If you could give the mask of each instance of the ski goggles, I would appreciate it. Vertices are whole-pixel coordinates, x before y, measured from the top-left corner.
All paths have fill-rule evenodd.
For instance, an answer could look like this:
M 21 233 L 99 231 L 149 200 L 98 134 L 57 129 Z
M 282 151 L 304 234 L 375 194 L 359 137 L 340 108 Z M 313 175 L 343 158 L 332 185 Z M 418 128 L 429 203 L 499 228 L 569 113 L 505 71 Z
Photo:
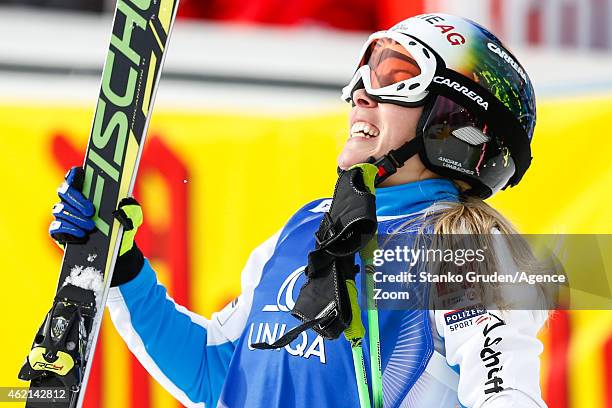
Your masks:
M 379 31 L 370 36 L 361 51 L 358 67 L 350 82 L 342 91 L 342 99 L 351 103 L 354 91 L 363 87 L 369 96 L 380 102 L 396 103 L 401 105 L 414 106 L 421 105 L 428 94 L 428 88 L 434 78 L 437 64 L 436 59 L 432 52 L 411 36 L 393 31 Z

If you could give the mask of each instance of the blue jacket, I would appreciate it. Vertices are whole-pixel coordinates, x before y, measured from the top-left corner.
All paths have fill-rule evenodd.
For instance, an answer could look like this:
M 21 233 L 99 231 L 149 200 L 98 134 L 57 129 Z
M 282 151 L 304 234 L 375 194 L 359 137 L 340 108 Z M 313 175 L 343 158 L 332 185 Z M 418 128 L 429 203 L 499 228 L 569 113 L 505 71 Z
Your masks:
M 331 200 L 323 199 L 308 204 L 298 211 L 280 231 L 253 251 L 241 273 L 242 294 L 208 320 L 178 305 L 169 297 L 147 261 L 135 279 L 110 291 L 108 305 L 116 328 L 142 364 L 157 381 L 186 406 L 229 407 L 327 407 L 335 406 L 358 407 L 359 402 L 350 346 L 343 336 L 330 342 L 309 329 L 289 345 L 279 350 L 254 350 L 249 344 L 262 341 L 273 342 L 299 323 L 290 313 L 305 278 L 303 273 L 309 251 L 314 250 L 314 234 Z M 448 356 L 445 338 L 455 336 L 443 318 L 445 312 L 398 310 L 379 312 L 384 401 L 385 407 L 456 407 L 460 401 L 465 406 L 482 405 L 492 397 L 484 392 L 489 370 L 477 356 L 483 348 L 480 331 L 462 332 L 456 343 L 465 345 L 472 341 L 472 347 L 450 347 L 454 355 Z M 451 182 L 443 179 L 432 179 L 377 190 L 377 214 L 379 218 L 379 231 L 390 231 L 414 217 L 422 217 L 442 202 L 457 201 L 457 190 Z M 538 385 L 539 365 L 537 359 L 541 346 L 532 330 L 516 326 L 511 336 L 522 336 L 529 346 L 524 353 L 534 374 L 504 378 L 504 386 L 520 390 L 539 406 L 543 406 Z M 508 360 L 503 365 L 504 374 L 526 367 L 512 362 L 508 351 Z M 465 375 L 459 375 L 464 359 L 475 366 Z M 369 368 L 369 351 L 364 346 L 365 366 Z M 464 392 L 461 388 L 460 379 L 468 386 Z

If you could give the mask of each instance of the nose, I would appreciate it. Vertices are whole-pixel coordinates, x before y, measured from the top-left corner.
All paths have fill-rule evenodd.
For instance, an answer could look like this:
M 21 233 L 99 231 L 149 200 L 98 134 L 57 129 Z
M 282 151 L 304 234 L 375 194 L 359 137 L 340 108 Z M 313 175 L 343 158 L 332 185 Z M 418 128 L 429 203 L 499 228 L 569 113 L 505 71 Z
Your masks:
M 366 93 L 365 89 L 361 88 L 354 91 L 352 98 L 355 105 L 359 107 L 367 108 L 371 108 L 376 107 L 378 103 L 369 96 Z

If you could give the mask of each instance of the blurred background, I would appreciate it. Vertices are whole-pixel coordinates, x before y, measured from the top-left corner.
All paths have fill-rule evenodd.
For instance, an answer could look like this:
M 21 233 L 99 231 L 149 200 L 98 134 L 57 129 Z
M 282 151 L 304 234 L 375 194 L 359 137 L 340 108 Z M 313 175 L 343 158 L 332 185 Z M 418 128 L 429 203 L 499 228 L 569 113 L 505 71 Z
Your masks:
M 532 78 L 538 99 L 538 122 L 533 144 L 534 163 L 520 185 L 488 200 L 527 233 L 612 233 L 612 172 L 612 0 L 181 0 L 151 123 L 135 193 L 145 210 L 145 224 L 136 239 L 176 301 L 207 317 L 239 294 L 239 274 L 250 250 L 281 227 L 291 214 L 309 200 L 331 195 L 335 179 L 335 158 L 348 134 L 347 106 L 340 101 L 340 89 L 351 77 L 361 45 L 370 32 L 385 28 L 413 14 L 441 10 L 467 16 L 490 28 L 509 44 Z M 0 272 L 2 321 L 0 386 L 24 386 L 16 377 L 36 331 L 51 304 L 62 254 L 47 236 L 51 207 L 57 200 L 54 192 L 67 168 L 82 163 L 110 33 L 115 0 L 0 0 L 0 130 L 2 197 L 0 201 Z M 612 312 L 606 311 L 557 312 L 540 335 L 545 344 L 541 382 L 545 399 L 551 408 L 612 407 Z M 106 315 L 87 395 L 87 407 L 175 407 L 180 406 L 153 381 L 127 350 Z

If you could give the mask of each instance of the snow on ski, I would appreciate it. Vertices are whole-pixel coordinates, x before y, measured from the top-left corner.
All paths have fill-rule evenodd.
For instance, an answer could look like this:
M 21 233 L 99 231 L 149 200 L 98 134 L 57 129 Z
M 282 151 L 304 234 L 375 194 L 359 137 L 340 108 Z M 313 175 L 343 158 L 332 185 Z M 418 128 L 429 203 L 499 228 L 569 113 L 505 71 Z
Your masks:
M 176 14 L 179 0 L 118 0 L 114 17 L 110 44 L 103 71 L 100 91 L 84 164 L 83 192 L 96 206 L 95 220 L 97 228 L 85 244 L 71 244 L 66 247 L 54 302 L 36 335 L 30 352 L 19 374 L 19 379 L 31 381 L 30 394 L 26 407 L 78 407 L 82 406 L 103 312 L 122 235 L 122 228 L 112 215 L 121 199 L 131 194 L 133 187 L 165 55 L 168 40 Z M 48 389 L 54 389 L 53 399 L 37 399 L 36 395 Z

